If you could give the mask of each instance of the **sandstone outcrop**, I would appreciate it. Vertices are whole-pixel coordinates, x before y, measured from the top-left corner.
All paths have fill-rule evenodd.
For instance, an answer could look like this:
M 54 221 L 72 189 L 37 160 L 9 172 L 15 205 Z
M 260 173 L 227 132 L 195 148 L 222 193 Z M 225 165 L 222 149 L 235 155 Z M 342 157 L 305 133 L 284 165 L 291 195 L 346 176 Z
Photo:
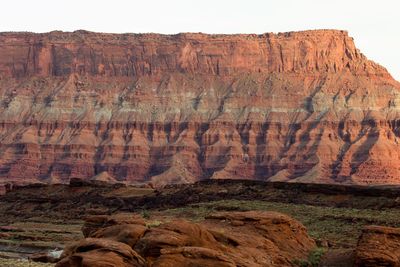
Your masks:
M 101 228 L 101 230 L 104 235 L 104 230 L 108 229 L 111 227 L 120 226 L 133 225 L 140 226 L 138 225 L 144 226 L 146 224 L 142 217 L 138 215 L 124 214 L 119 214 L 117 215 L 109 216 L 105 215 L 91 216 L 85 219 L 85 223 L 82 228 L 82 232 L 85 237 L 95 237 L 94 234 L 98 232 Z
M 305 227 L 290 217 L 276 212 L 252 212 L 222 212 L 210 215 L 204 222 L 194 223 L 183 220 L 159 221 L 157 225 L 149 223 L 145 232 L 141 223 L 125 224 L 118 224 L 104 228 L 90 234 L 87 238 L 67 246 L 57 267 L 92 266 L 84 264 L 98 264 L 93 266 L 118 266 L 105 264 L 118 255 L 116 262 L 128 261 L 135 266 L 242 266 L 293 266 L 293 261 L 306 258 L 310 250 L 315 247 L 315 243 L 307 234 Z M 113 235 L 107 234 L 107 228 L 125 226 L 120 228 L 114 228 Z M 92 217 L 89 222 L 97 221 L 99 217 Z M 132 236 L 138 236 L 137 241 L 133 242 Z
M 359 267 L 380 266 L 385 266 L 396 267 L 400 266 L 400 228 L 396 228 L 380 226 L 369 226 L 364 228 L 356 249 L 355 260 L 355 266 Z
M 135 252 L 129 245 L 120 242 L 116 242 L 108 239 L 101 239 L 89 238 L 81 241 L 66 248 L 64 254 L 62 255 L 63 259 L 57 263 L 56 267 L 89 267 L 98 266 L 121 267 L 144 267 L 145 263 L 142 257 Z
M 108 34 L 79 31 L 70 33 L 54 32 L 41 34 L 27 33 L 0 33 L 0 181 L 19 183 L 45 182 L 50 183 L 65 183 L 74 178 L 163 185 L 170 183 L 188 183 L 204 179 L 236 178 L 281 181 L 370 184 L 400 184 L 399 125 L 400 86 L 383 67 L 367 59 L 356 47 L 346 31 L 328 30 L 311 31 L 255 35 L 210 35 L 198 33 L 186 33 L 174 35 L 144 34 Z

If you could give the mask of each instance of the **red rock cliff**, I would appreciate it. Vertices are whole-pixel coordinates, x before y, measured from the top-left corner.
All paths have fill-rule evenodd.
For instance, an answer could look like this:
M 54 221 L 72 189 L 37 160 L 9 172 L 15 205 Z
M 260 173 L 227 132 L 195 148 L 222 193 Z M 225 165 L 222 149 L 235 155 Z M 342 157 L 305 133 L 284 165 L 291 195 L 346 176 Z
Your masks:
M 158 76 L 170 73 L 206 74 L 221 76 L 231 76 L 240 73 L 305 72 L 337 72 L 346 69 L 358 74 L 388 75 L 384 69 L 367 61 L 363 55 L 355 48 L 353 41 L 344 31 L 316 31 L 294 32 L 279 34 L 249 35 L 212 35 L 189 33 L 173 35 L 145 34 L 104 34 L 79 31 L 71 33 L 55 32 L 41 34 L 1 33 L 0 37 L 1 73 L 17 78 L 35 75 L 46 76 L 64 76 L 74 73 L 82 75 L 105 76 L 143 76 L 147 75 Z
M 24 33 L 0 33 L 0 180 L 5 181 L 66 181 L 72 177 L 127 181 L 132 182 L 152 181 L 156 183 L 187 182 L 210 178 L 234 178 L 375 184 L 400 183 L 399 138 L 400 87 L 384 68 L 370 61 L 357 50 L 351 37 L 345 31 L 319 30 L 276 34 L 250 35 L 211 35 L 191 33 L 172 35 L 146 34 L 105 34 L 80 31 L 71 33 L 55 32 L 42 34 Z

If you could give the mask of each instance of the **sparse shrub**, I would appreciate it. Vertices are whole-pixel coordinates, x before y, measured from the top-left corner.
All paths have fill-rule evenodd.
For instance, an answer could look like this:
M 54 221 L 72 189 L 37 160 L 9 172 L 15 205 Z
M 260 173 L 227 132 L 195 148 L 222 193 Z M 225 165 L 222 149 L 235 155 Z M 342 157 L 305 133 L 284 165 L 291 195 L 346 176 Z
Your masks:
M 157 227 L 161 225 L 162 223 L 162 222 L 158 220 L 156 220 L 146 223 L 146 226 L 150 228 L 155 227 Z
M 293 264 L 299 267 L 309 267 L 309 262 L 305 260 L 294 259 L 296 260 L 293 261 Z
M 150 214 L 147 210 L 143 209 L 145 210 L 142 210 L 141 214 L 144 219 L 149 219 L 150 218 Z
M 320 264 L 321 259 L 324 254 L 325 254 L 326 250 L 325 248 L 317 247 L 309 253 L 308 258 L 307 260 L 297 259 L 294 260 L 293 263 L 294 264 L 299 267 L 318 267 Z
M 318 267 L 320 263 L 321 259 L 325 253 L 327 249 L 319 247 L 310 252 L 308 259 L 310 266 L 314 267 Z

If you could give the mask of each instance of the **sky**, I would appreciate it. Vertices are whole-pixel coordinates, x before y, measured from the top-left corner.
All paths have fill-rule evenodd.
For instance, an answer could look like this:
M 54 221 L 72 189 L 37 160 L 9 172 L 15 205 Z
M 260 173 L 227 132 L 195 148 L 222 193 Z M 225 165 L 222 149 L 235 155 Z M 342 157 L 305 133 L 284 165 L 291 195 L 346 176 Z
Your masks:
M 55 30 L 72 31 L 81 29 L 99 32 L 128 33 L 140 33 L 149 32 L 171 34 L 182 32 L 226 33 L 250 33 L 281 32 L 314 29 L 334 29 L 347 30 L 354 39 L 357 47 L 369 58 L 387 68 L 394 78 L 400 81 L 400 0 L 252 0 L 133 0 L 5 0 L 0 11 L 0 31 L 21 31 L 46 32 Z

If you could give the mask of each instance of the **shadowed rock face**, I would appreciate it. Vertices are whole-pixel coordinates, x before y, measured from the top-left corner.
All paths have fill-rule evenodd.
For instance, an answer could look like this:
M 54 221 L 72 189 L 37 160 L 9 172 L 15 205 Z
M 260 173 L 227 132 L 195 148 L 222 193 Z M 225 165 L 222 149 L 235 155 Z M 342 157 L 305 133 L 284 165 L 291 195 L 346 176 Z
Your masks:
M 44 34 L 22 33 L 0 33 L 0 181 L 24 183 L 41 181 L 50 182 L 66 182 L 72 177 L 109 181 L 150 182 L 157 184 L 193 182 L 202 179 L 236 178 L 327 183 L 400 184 L 399 137 L 400 86 L 384 68 L 370 61 L 357 50 L 352 40 L 345 31 L 319 30 L 276 34 L 250 35 L 210 35 L 193 33 L 173 35 L 143 34 L 105 34 L 80 31 L 71 33 L 53 32 Z

